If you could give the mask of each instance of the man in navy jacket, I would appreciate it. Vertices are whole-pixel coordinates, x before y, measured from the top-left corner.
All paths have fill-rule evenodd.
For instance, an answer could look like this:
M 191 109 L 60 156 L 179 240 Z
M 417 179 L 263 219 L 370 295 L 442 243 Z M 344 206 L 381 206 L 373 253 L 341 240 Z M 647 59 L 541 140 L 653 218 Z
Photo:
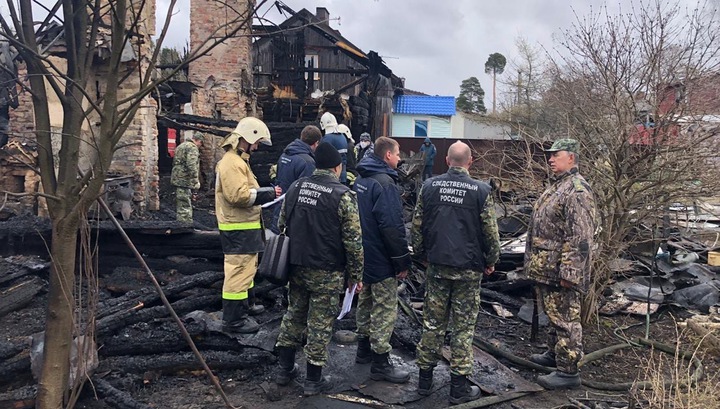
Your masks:
M 282 192 L 287 192 L 291 184 L 302 177 L 311 176 L 316 168 L 315 164 L 314 151 L 322 137 L 322 133 L 318 127 L 311 125 L 307 125 L 301 132 L 300 138 L 293 141 L 287 145 L 279 159 L 277 169 L 276 184 L 282 188 Z M 278 222 L 281 209 L 281 204 L 275 204 L 273 210 L 273 218 L 269 229 L 279 235 Z
M 373 153 L 362 159 L 356 167 L 360 177 L 355 183 L 362 230 L 363 247 L 365 252 L 363 283 L 364 287 L 359 297 L 356 315 L 358 331 L 358 346 L 356 363 L 371 363 L 371 378 L 375 380 L 385 380 L 396 383 L 406 383 L 409 378 L 409 373 L 392 366 L 389 360 L 390 341 L 397 315 L 397 280 L 405 278 L 411 265 L 411 259 L 409 254 L 403 217 L 401 190 L 397 183 L 398 176 L 396 170 L 400 158 L 398 142 L 386 137 L 381 137 L 376 140 Z

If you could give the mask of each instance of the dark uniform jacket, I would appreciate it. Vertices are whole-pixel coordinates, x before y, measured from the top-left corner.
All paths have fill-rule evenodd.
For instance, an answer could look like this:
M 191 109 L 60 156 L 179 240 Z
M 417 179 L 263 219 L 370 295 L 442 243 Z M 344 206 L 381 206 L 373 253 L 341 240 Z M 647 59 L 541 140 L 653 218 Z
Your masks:
M 363 234 L 363 245 L 365 254 L 364 275 L 363 282 L 372 284 L 394 276 L 398 273 L 409 269 L 411 264 L 411 258 L 409 253 L 403 216 L 403 208 L 401 196 L 401 189 L 397 184 L 397 172 L 390 167 L 381 159 L 373 153 L 358 162 L 357 169 L 361 177 L 355 182 L 354 190 L 357 194 L 360 213 L 360 218 Z
M 576 290 L 585 291 L 590 281 L 591 250 L 594 244 L 593 238 L 596 225 L 596 212 L 594 194 L 586 181 L 578 172 L 578 168 L 574 168 L 551 179 L 551 184 L 535 203 L 532 218 L 528 229 L 524 268 L 528 277 L 538 282 L 550 285 L 559 285 L 561 278 L 574 285 Z
M 415 251 L 425 251 L 429 262 L 433 264 L 447 266 L 465 270 L 482 271 L 488 265 L 493 265 L 497 260 L 497 229 L 495 220 L 484 220 L 483 215 L 495 214 L 484 209 L 493 203 L 489 195 L 491 189 L 488 184 L 471 178 L 466 170 L 458 167 L 451 167 L 446 173 L 429 179 L 424 182 L 415 212 L 415 219 L 420 215 L 421 220 L 412 222 L 420 227 L 417 246 L 423 246 Z
M 300 178 L 312 175 L 315 169 L 315 165 L 314 154 L 310 146 L 298 138 L 289 144 L 284 150 L 278 162 L 276 182 L 281 187 L 283 192 L 286 192 L 292 183 Z
M 341 197 L 349 192 L 349 188 L 339 182 L 336 177 L 321 172 L 308 177 L 302 178 L 292 184 L 286 195 L 285 212 L 287 220 L 287 233 L 290 238 L 290 264 L 315 269 L 335 271 L 344 271 L 346 262 L 345 250 L 343 245 L 342 224 L 337 210 L 340 206 Z
M 286 193 L 291 184 L 302 177 L 311 176 L 315 169 L 315 163 L 314 154 L 310 146 L 300 139 L 296 139 L 289 144 L 284 150 L 278 161 L 276 181 L 277 185 L 281 187 L 283 193 Z M 279 234 L 278 221 L 281 209 L 281 205 L 277 204 L 273 206 L 273 216 L 269 227 L 274 233 Z

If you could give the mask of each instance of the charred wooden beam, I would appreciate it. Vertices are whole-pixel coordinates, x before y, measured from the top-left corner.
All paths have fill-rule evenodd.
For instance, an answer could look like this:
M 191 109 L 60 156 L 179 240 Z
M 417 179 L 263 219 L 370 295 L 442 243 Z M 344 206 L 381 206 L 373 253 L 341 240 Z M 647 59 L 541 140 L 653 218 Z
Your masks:
M 336 93 L 340 93 L 358 84 L 367 80 L 369 76 L 364 76 L 362 77 L 357 79 L 349 83 L 342 86 L 336 90 L 335 91 Z
M 273 36 L 283 32 L 287 30 L 282 28 L 278 26 L 256 25 L 258 24 L 252 26 L 252 36 Z
M 158 328 L 148 328 L 142 331 L 130 330 L 121 333 L 106 340 L 99 352 L 104 357 L 128 355 L 150 355 L 189 351 L 189 347 L 184 343 L 180 331 L 168 323 Z M 243 352 L 248 346 L 241 343 L 235 338 L 227 334 L 213 331 L 207 331 L 202 323 L 190 321 L 185 326 L 199 349 L 206 350 Z
M 20 278 L 28 275 L 32 273 L 28 269 L 17 266 L 12 266 L 15 271 L 9 273 L 5 272 L 1 278 L 0 276 L 0 284 L 9 283 L 19 278 Z
M 99 338 L 105 337 L 126 326 L 141 322 L 148 322 L 154 319 L 169 317 L 169 313 L 163 305 L 138 310 L 134 309 L 124 310 L 114 314 L 105 317 L 97 321 L 96 328 L 96 332 Z M 206 308 L 210 306 L 219 306 L 220 302 L 220 294 L 204 295 L 185 298 L 171 304 L 177 314 L 184 314 L 193 311 Z
M 310 68 L 299 67 L 295 68 L 276 68 L 275 71 L 290 72 L 296 72 L 319 73 L 346 74 L 351 74 L 362 75 L 370 73 L 368 69 L 358 69 L 350 68 L 346 69 L 330 68 Z
M 139 374 L 149 371 L 160 371 L 166 373 L 171 373 L 188 370 L 197 370 L 202 368 L 193 353 L 189 352 L 151 355 L 147 356 L 118 356 L 101 360 L 97 372 L 114 371 Z M 205 351 L 203 355 L 206 362 L 211 369 L 221 370 L 232 369 L 247 369 L 269 364 L 276 361 L 275 356 L 269 352 L 252 348 L 247 348 L 242 352 L 220 351 Z
M 21 409 L 30 409 L 35 408 L 35 400 L 37 393 L 37 388 L 35 385 L 31 385 L 16 389 L 0 394 L 0 407 L 4 408 Z
M 485 297 L 493 299 L 502 303 L 505 305 L 512 307 L 516 309 L 520 309 L 524 304 L 524 303 L 514 298 L 498 292 L 483 288 L 481 290 L 481 297 L 485 298 Z
M 161 116 L 163 117 L 172 119 L 182 123 L 191 123 L 228 128 L 234 128 L 238 125 L 238 121 L 232 120 L 227 120 L 205 117 L 196 115 L 173 113 L 167 113 Z
M 199 257 L 218 260 L 222 260 L 222 253 L 218 230 L 205 231 L 196 231 L 179 234 L 166 234 L 167 229 L 154 229 L 144 228 L 142 229 L 126 229 L 127 233 L 140 252 L 147 254 L 152 254 L 154 258 L 163 258 L 180 254 L 190 257 Z M 103 232 L 99 240 L 102 254 L 125 255 L 130 254 L 125 244 L 117 238 L 121 237 L 115 232 Z
M 110 315 L 123 311 L 143 308 L 147 305 L 152 305 L 159 302 L 160 297 L 154 287 L 147 287 L 140 290 L 127 292 L 124 296 L 107 300 L 99 306 L 96 316 L 98 320 Z M 208 271 L 183 278 L 162 288 L 166 296 L 170 296 L 195 287 L 206 287 L 224 278 L 224 273 L 217 271 Z
M 34 276 L 7 289 L 0 294 L 0 316 L 3 316 L 13 311 L 23 308 L 31 302 L 37 294 L 46 289 L 46 282 L 40 278 Z
M 0 375 L 0 385 L 14 382 L 23 377 L 30 377 L 31 371 L 31 363 L 29 349 L 28 351 L 24 351 L 17 355 L 9 359 L 0 362 Z
M 97 376 L 92 376 L 92 385 L 98 397 L 102 399 L 104 403 L 114 408 L 123 409 L 152 409 L 152 407 L 146 404 L 135 401 L 129 393 L 119 390 L 111 385 L 110 383 Z
M 32 337 L 28 336 L 17 339 L 0 340 L 0 359 L 6 359 L 14 356 L 18 354 L 24 350 L 29 348 L 31 343 Z

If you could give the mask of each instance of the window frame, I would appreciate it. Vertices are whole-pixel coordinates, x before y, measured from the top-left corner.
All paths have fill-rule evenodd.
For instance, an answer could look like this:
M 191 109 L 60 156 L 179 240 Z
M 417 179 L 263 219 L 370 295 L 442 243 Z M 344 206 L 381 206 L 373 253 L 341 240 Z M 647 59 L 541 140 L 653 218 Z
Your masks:
M 308 62 L 311 61 L 313 62 L 313 68 L 319 68 L 319 55 L 317 54 L 305 54 L 304 61 L 304 67 L 308 69 Z M 313 73 L 313 81 L 319 81 L 320 79 L 320 73 L 316 72 Z M 308 76 L 308 72 L 305 72 L 304 75 L 305 80 L 307 81 L 309 77 Z
M 413 137 L 420 137 L 424 138 L 426 137 L 430 137 L 431 133 L 431 122 L 430 118 L 413 118 Z M 416 131 L 417 129 L 417 125 L 418 121 L 425 122 L 426 124 L 426 135 L 417 135 Z

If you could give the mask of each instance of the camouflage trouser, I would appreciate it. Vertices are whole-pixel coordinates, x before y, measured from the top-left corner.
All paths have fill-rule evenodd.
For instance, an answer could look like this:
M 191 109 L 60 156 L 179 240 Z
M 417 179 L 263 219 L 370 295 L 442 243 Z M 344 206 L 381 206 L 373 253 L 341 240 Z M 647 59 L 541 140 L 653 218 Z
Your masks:
M 471 280 L 448 280 L 428 276 L 426 283 L 426 293 L 423 311 L 424 316 L 422 338 L 417 347 L 417 364 L 420 369 L 427 370 L 435 367 L 439 358 L 450 317 L 452 316 L 452 324 L 450 328 L 452 332 L 450 344 L 451 350 L 450 366 L 452 374 L 461 375 L 472 375 L 474 357 L 472 345 L 476 322 L 480 304 L 480 281 Z
M 397 281 L 395 277 L 391 277 L 377 283 L 365 285 L 359 295 L 356 314 L 357 329 L 358 335 L 370 338 L 371 347 L 374 352 L 379 354 L 383 354 L 391 351 L 390 339 L 392 334 L 397 316 Z
M 333 324 L 339 312 L 338 302 L 339 298 L 337 292 L 318 291 L 314 288 L 308 288 L 303 279 L 302 274 L 291 274 L 289 282 L 289 305 L 287 311 L 283 317 L 277 341 L 275 347 L 286 347 L 297 348 L 302 345 L 302 335 L 307 327 L 307 342 L 304 348 L 307 362 L 322 367 L 326 365 L 328 358 L 327 346 L 332 338 Z
M 541 302 L 542 307 L 549 319 L 552 329 L 550 333 L 549 347 L 554 348 L 558 370 L 569 373 L 575 373 L 578 369 L 577 364 L 583 356 L 581 316 L 581 305 L 580 294 L 573 290 L 541 284 L 536 284 L 536 295 Z
M 193 212 L 191 200 L 192 194 L 190 188 L 176 187 L 176 220 L 182 222 L 193 223 Z

